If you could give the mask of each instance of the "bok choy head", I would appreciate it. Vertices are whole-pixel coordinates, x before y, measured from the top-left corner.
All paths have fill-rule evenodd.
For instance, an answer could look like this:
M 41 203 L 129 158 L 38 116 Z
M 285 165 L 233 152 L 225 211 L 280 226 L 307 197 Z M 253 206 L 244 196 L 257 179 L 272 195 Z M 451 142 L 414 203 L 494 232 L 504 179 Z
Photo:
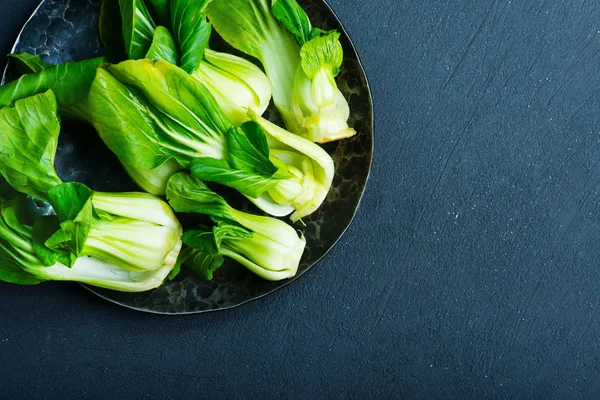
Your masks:
M 211 22 L 217 31 L 229 44 L 261 61 L 271 82 L 274 102 L 284 119 L 289 130 L 312 141 L 322 143 L 349 137 L 357 133 L 346 124 L 350 114 L 348 103 L 337 87 L 335 76 L 339 73 L 343 58 L 343 52 L 338 32 L 326 32 L 313 27 L 307 15 L 295 0 L 213 0 L 208 6 L 207 11 Z
M 183 168 L 190 168 L 193 174 L 200 179 L 226 185 L 235 189 L 253 200 L 268 213 L 276 208 L 279 216 L 284 205 L 286 215 L 297 209 L 292 218 L 297 219 L 310 214 L 322 201 L 331 184 L 328 171 L 333 170 L 333 161 L 320 147 L 309 141 L 295 136 L 280 128 L 276 129 L 250 110 L 248 112 L 249 118 L 256 119 L 237 127 L 226 117 L 207 88 L 180 68 L 164 61 L 129 61 L 99 69 L 90 91 L 89 102 L 93 107 L 92 121 L 103 140 L 125 166 L 152 172 L 173 160 Z M 275 145 L 273 154 L 266 137 L 280 138 L 271 140 Z M 315 166 L 319 171 L 327 169 L 327 174 L 314 172 Z M 318 175 L 325 179 L 313 179 Z
M 202 277 L 211 280 L 215 270 L 222 265 L 225 256 L 238 262 L 260 277 L 272 281 L 287 279 L 296 275 L 306 242 L 292 227 L 281 221 L 273 218 L 253 215 L 239 211 L 229 206 L 223 198 L 212 191 L 199 180 L 185 173 L 178 173 L 171 178 L 168 185 L 167 196 L 172 207 L 179 212 L 190 212 L 204 214 L 211 218 L 213 225 L 199 227 L 184 234 L 183 240 L 187 247 L 182 254 L 186 264 Z
M 0 129 L 2 137 L 0 141 L 0 173 L 16 191 L 50 203 L 57 215 L 40 219 L 35 228 L 36 251 L 44 264 L 50 266 L 59 260 L 69 266 L 78 258 L 84 256 L 95 256 L 128 271 L 152 271 L 162 268 L 167 257 L 179 243 L 182 230 L 180 224 L 167 204 L 155 197 L 142 193 L 111 194 L 95 192 L 78 182 L 63 183 L 53 166 L 60 129 L 59 121 L 56 115 L 57 105 L 52 91 L 16 101 L 14 106 L 0 109 Z
M 95 257 L 83 257 L 76 260 L 73 265 L 69 266 L 62 263 L 57 259 L 47 266 L 42 262 L 35 250 L 34 229 L 26 220 L 32 217 L 26 218 L 28 214 L 25 210 L 27 201 L 24 195 L 10 199 L 0 198 L 0 281 L 24 285 L 31 285 L 46 281 L 71 281 L 84 283 L 108 289 L 126 292 L 143 292 L 157 287 L 161 285 L 175 265 L 181 247 L 181 243 L 174 247 L 157 270 L 152 271 L 134 272 L 123 269 L 116 265 Z

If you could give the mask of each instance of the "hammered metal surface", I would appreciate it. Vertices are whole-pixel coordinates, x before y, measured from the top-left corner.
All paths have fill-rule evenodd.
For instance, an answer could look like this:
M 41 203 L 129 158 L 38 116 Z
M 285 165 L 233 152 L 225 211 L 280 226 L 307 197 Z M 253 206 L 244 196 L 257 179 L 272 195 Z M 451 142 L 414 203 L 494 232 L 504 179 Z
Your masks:
M 341 90 L 348 99 L 352 113 L 349 124 L 359 132 L 354 138 L 326 145 L 336 164 L 336 174 L 331 192 L 319 211 L 305 219 L 306 227 L 300 227 L 307 240 L 307 247 L 296 278 L 281 282 L 265 282 L 234 263 L 229 263 L 219 270 L 212 282 L 206 282 L 184 272 L 174 281 L 168 282 L 161 288 L 141 294 L 127 294 L 87 287 L 93 292 L 121 305 L 148 312 L 171 314 L 195 313 L 232 307 L 268 294 L 299 277 L 318 261 L 337 241 L 352 221 L 365 187 L 370 169 L 373 145 L 373 121 L 371 97 L 365 75 L 357 55 L 347 35 L 342 35 L 345 59 L 338 81 Z M 97 22 L 101 0 L 45 0 L 27 23 L 16 42 L 14 51 L 40 54 L 47 62 L 58 63 L 84 59 L 104 53 L 97 31 Z M 64 122 L 55 166 L 64 180 L 79 180 L 97 190 L 110 191 L 136 190 L 113 154 L 108 151 L 90 126 Z M 307 11 L 314 25 L 326 29 L 343 29 L 329 7 L 321 0 L 305 0 L 299 2 Z M 273 120 L 279 119 L 273 109 L 266 114 Z M 7 77 L 15 76 L 9 65 Z M 217 42 L 213 45 L 218 49 L 226 45 Z M 179 216 L 184 224 L 189 217 Z

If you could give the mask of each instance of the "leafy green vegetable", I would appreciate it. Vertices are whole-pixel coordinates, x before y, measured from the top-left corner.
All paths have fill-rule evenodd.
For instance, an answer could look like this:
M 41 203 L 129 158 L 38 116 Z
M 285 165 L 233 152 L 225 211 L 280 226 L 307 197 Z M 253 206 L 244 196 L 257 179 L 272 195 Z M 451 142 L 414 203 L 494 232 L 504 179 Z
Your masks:
M 123 22 L 120 9 L 119 0 L 103 0 L 100 10 L 99 21 L 99 34 L 106 52 L 106 57 L 109 62 L 116 63 L 126 60 L 128 56 L 125 47 L 125 42 L 123 36 Z
M 172 23 L 181 51 L 181 68 L 187 72 L 192 73 L 197 70 L 202 61 L 204 50 L 208 47 L 211 31 L 211 27 L 206 18 L 205 9 L 210 0 L 171 0 L 171 7 Z
M 175 173 L 183 169 L 175 160 L 169 160 L 160 166 L 151 170 L 135 168 L 123 163 L 124 168 L 128 174 L 137 185 L 145 191 L 156 196 L 164 196 L 166 191 L 166 186 L 169 178 Z
M 305 13 L 295 0 L 273 0 L 271 8 L 266 0 L 229 0 L 210 2 L 207 11 L 211 22 L 219 34 L 232 46 L 260 60 L 265 69 L 273 90 L 273 99 L 287 126 L 291 131 L 312 141 L 322 143 L 349 137 L 357 133 L 346 124 L 350 114 L 348 103 L 338 88 L 334 78 L 338 74 L 343 58 L 343 54 L 338 32 L 326 32 L 313 27 Z
M 204 54 L 204 58 L 199 67 L 192 75 L 207 87 L 216 100 L 222 110 L 235 125 L 240 125 L 249 120 L 246 109 L 250 109 L 261 116 L 268 107 L 272 94 L 271 85 L 267 77 L 257 66 L 242 58 L 229 54 L 206 49 Z
M 313 38 L 313 27 L 307 14 L 295 0 L 272 0 L 272 12 L 276 19 L 280 21 L 283 26 L 294 35 L 301 46 Z
M 10 54 L 9 57 L 15 61 L 16 65 L 20 72 L 24 74 L 35 73 L 41 72 L 42 70 L 51 68 L 54 65 L 44 62 L 39 55 L 33 55 L 27 52 L 19 54 Z
M 236 126 L 248 121 L 245 109 L 249 108 L 262 115 L 269 105 L 272 91 L 269 80 L 261 70 L 249 61 L 233 55 L 214 51 L 208 48 L 209 40 L 212 28 L 206 19 L 206 8 L 210 0 L 171 0 L 171 7 L 174 31 L 181 50 L 182 57 L 180 66 L 187 72 L 191 74 L 208 88 L 225 114 Z
M 56 115 L 57 105 L 53 93 L 49 91 L 43 94 L 16 101 L 13 107 L 0 108 L 0 130 L 2 137 L 0 141 L 0 171 L 8 183 L 17 190 L 43 200 L 47 200 L 47 192 L 53 187 L 62 182 L 56 173 L 53 164 L 58 142 L 58 137 L 60 130 L 60 123 Z
M 151 46 L 146 56 L 147 59 L 154 60 L 164 60 L 176 65 L 179 63 L 179 57 L 177 47 L 174 41 L 173 37 L 168 29 L 162 26 L 158 26 L 155 31 Z
M 94 256 L 114 264 L 125 270 L 132 271 L 150 271 L 160 269 L 164 260 L 180 240 L 181 228 L 170 208 L 163 202 L 153 196 L 140 193 L 127 193 L 113 194 L 93 192 L 80 183 L 66 183 L 51 189 L 50 200 L 59 217 L 60 229 L 44 243 L 51 250 L 60 251 L 66 247 L 75 257 Z
M 187 174 L 179 172 L 170 179 L 167 189 L 167 197 L 172 207 L 179 212 L 192 212 L 208 215 L 216 225 L 209 227 L 203 226 L 185 233 L 182 239 L 189 248 L 186 252 L 186 264 L 204 279 L 212 279 L 213 273 L 223 262 L 223 256 L 236 260 L 257 275 L 265 279 L 275 281 L 289 278 L 295 275 L 306 244 L 305 238 L 300 238 L 293 228 L 278 219 L 253 215 L 236 210 L 229 206 L 223 198 L 212 191 L 201 181 Z
M 128 271 L 148 271 L 161 269 L 165 259 L 179 243 L 182 229 L 174 214 L 167 204 L 155 197 L 144 193 L 132 193 L 112 194 L 94 192 L 81 183 L 63 183 L 57 175 L 53 164 L 60 129 L 56 113 L 57 109 L 56 100 L 52 91 L 16 101 L 14 107 L 0 109 L 0 128 L 4 137 L 0 144 L 0 174 L 18 191 L 38 199 L 50 202 L 58 217 L 52 221 L 47 220 L 35 226 L 36 236 L 33 248 L 40 258 L 40 263 L 47 265 L 54 261 L 68 264 L 81 256 L 95 256 Z
M 77 257 L 68 250 L 68 248 L 57 248 L 51 249 L 45 244 L 60 228 L 60 221 L 57 215 L 49 215 L 36 218 L 35 223 L 34 221 L 32 236 L 33 234 L 33 250 L 41 262 L 45 266 L 52 266 L 58 262 L 71 267 L 76 261 Z
M 160 286 L 173 268 L 176 263 L 181 246 L 181 241 L 177 244 L 164 260 L 159 269 L 151 271 L 137 272 L 128 271 L 115 265 L 94 257 L 83 257 L 76 260 L 71 268 L 56 260 L 49 265 L 44 265 L 37 256 L 34 247 L 33 228 L 23 222 L 23 205 L 24 199 L 21 197 L 10 200 L 0 198 L 0 280 L 6 282 L 27 285 L 31 285 L 50 280 L 61 281 L 75 281 L 109 289 L 127 292 L 140 292 L 149 290 Z
M 141 169 L 152 170 L 172 159 L 178 162 L 182 167 L 187 167 L 192 159 L 201 156 L 222 159 L 226 157 L 227 140 L 225 134 L 233 126 L 218 111 L 218 106 L 205 88 L 182 70 L 165 61 L 138 60 L 140 61 L 127 61 L 117 65 L 99 69 L 91 90 L 89 100 L 92 107 L 92 121 L 102 139 L 124 164 Z
M 319 146 L 308 140 L 291 133 L 256 114 L 249 112 L 250 118 L 263 129 L 267 136 L 272 155 L 288 166 L 289 170 L 301 178 L 302 186 L 301 194 L 291 202 L 296 211 L 290 216 L 293 222 L 313 213 L 318 209 L 327 196 L 331 187 L 335 173 L 335 167 L 331 156 Z M 278 191 L 272 191 L 268 193 L 279 203 L 277 195 Z M 287 189 L 285 187 L 280 189 L 284 196 Z M 261 203 L 255 202 L 259 207 Z M 268 208 L 263 210 L 269 212 Z
M 17 198 L 10 200 L 10 201 L 0 197 L 0 280 L 12 283 L 27 285 L 37 284 L 40 281 L 20 267 L 24 265 L 28 266 L 32 265 L 34 266 L 40 263 L 33 252 L 31 242 L 31 228 L 21 224 L 20 220 L 23 213 L 22 200 Z
M 145 4 L 144 0 L 119 0 L 122 22 L 122 30 L 126 53 L 130 59 L 141 59 L 145 57 L 151 45 L 156 26 L 148 9 Z
M 333 169 L 331 158 L 316 145 L 280 129 L 275 134 L 285 138 L 272 141 L 285 143 L 285 152 L 275 148 L 284 159 L 271 152 L 263 128 L 253 121 L 237 128 L 226 118 L 209 92 L 202 84 L 179 68 L 164 61 L 139 60 L 99 69 L 88 98 L 93 110 L 91 120 L 104 141 L 123 163 L 131 168 L 151 171 L 174 159 L 182 168 L 190 168 L 197 178 L 234 187 L 268 212 L 274 211 L 281 216 L 282 206 L 288 206 L 287 214 L 295 207 L 298 211 L 292 218 L 299 219 L 315 210 L 323 199 L 331 184 L 321 175 L 317 180 L 313 176 L 313 164 Z M 250 111 L 250 117 L 264 123 L 258 115 Z M 320 161 L 312 162 L 315 155 Z
M 154 15 L 155 15 L 160 24 L 166 27 L 170 27 L 171 18 L 170 13 L 169 5 L 170 1 L 168 0 L 148 0 L 151 7 L 154 11 Z
M 45 92 L 51 89 L 56 97 L 60 113 L 64 116 L 86 121 L 88 116 L 87 99 L 89 88 L 94 79 L 97 67 L 104 62 L 104 58 L 96 58 L 88 60 L 51 66 L 47 64 L 36 63 L 36 68 L 46 67 L 38 73 L 24 75 L 16 80 L 0 87 L 0 108 L 11 106 L 18 100 Z
M 328 72 L 332 80 L 339 73 L 343 60 L 343 50 L 339 40 L 340 34 L 337 32 L 332 32 L 324 36 L 319 36 L 311 40 L 304 45 L 301 50 L 302 68 L 309 79 L 314 80 L 318 74 L 325 70 Z

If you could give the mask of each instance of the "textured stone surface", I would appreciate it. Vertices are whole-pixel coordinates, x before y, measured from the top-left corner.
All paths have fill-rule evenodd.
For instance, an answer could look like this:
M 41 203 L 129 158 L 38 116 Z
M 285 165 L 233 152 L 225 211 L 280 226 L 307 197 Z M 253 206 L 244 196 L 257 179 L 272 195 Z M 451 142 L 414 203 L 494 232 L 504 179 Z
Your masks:
M 344 35 L 345 59 L 339 78 L 340 89 L 347 97 L 352 111 L 350 123 L 359 134 L 350 139 L 330 144 L 325 147 L 331 154 L 336 165 L 336 174 L 331 192 L 320 209 L 304 220 L 306 227 L 298 226 L 307 239 L 307 247 L 296 278 L 282 282 L 267 282 L 256 277 L 240 266 L 232 262 L 221 268 L 210 283 L 184 272 L 176 279 L 153 291 L 139 294 L 126 294 L 88 287 L 94 293 L 125 306 L 150 312 L 176 314 L 200 312 L 232 307 L 267 294 L 298 278 L 319 260 L 336 242 L 352 221 L 364 189 L 370 168 L 373 142 L 372 122 L 372 102 L 364 73 L 350 41 Z M 28 52 L 41 55 L 47 62 L 58 63 L 83 59 L 104 54 L 96 29 L 101 0 L 46 0 L 27 23 L 17 41 L 16 52 Z M 63 180 L 80 180 L 96 190 L 119 191 L 136 190 L 113 154 L 106 149 L 90 126 L 64 123 L 55 165 Z M 328 29 L 341 29 L 338 21 L 328 6 L 320 0 L 302 1 L 315 25 Z M 272 108 L 268 115 L 277 120 L 276 110 Z M 215 48 L 227 48 L 223 43 L 215 42 Z M 8 70 L 8 76 L 14 75 L 14 71 Z M 182 222 L 186 221 L 185 216 L 181 216 Z
M 9 399 L 131 398 L 280 399 L 600 399 L 600 267 L 600 72 L 600 3 L 591 1 L 487 0 L 328 0 L 346 26 L 364 62 L 374 96 L 376 136 L 373 169 L 358 214 L 349 229 L 323 260 L 296 282 L 260 300 L 227 311 L 171 318 L 135 312 L 100 300 L 77 285 L 53 283 L 32 287 L 0 284 L 0 396 Z M 1 0 L 0 9 L 8 3 L 8 11 L 1 14 L 12 43 L 17 29 L 6 21 L 24 22 L 21 8 L 33 9 L 38 0 Z

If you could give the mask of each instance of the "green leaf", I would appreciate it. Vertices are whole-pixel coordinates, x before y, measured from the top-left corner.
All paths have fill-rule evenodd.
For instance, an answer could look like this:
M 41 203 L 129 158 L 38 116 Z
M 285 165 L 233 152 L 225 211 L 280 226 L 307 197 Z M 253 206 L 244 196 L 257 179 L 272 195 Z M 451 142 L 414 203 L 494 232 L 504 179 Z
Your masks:
M 60 130 L 60 123 L 56 114 L 57 106 L 55 98 L 52 92 L 48 92 L 17 101 L 14 106 L 0 109 L 0 132 L 4 135 L 0 143 L 0 174 L 18 191 L 43 201 L 47 201 L 47 192 L 52 188 L 62 183 L 54 167 L 54 159 L 58 143 L 58 138 Z
M 158 26 L 154 33 L 152 44 L 146 56 L 147 59 L 154 60 L 164 60 L 175 65 L 179 65 L 179 57 L 177 47 L 174 41 L 173 37 L 168 29 L 162 26 Z
M 239 128 L 230 129 L 228 136 L 228 143 L 229 159 L 233 168 L 257 173 L 261 175 L 272 176 L 278 170 L 269 159 L 270 151 L 265 133 L 259 125 L 250 120 Z
M 285 28 L 295 35 L 300 45 L 303 45 L 311 39 L 312 25 L 306 13 L 296 0 L 272 0 L 272 5 L 271 9 L 273 14 L 282 24 Z
M 40 283 L 40 281 L 23 270 L 23 269 L 17 260 L 10 256 L 4 240 L 0 237 L 0 280 L 9 283 L 23 285 L 35 285 Z
M 169 274 L 167 278 L 168 282 L 173 280 L 180 274 L 182 265 L 187 260 L 189 256 L 186 250 L 191 250 L 187 248 L 183 248 L 179 253 L 177 257 L 177 259 L 173 268 Z
M 219 223 L 219 225 L 212 227 L 201 226 L 197 229 L 186 232 L 182 237 L 183 243 L 189 247 L 186 250 L 186 260 L 185 265 L 201 278 L 207 280 L 212 280 L 215 271 L 224 264 L 224 259 L 220 252 L 220 245 L 223 240 L 227 239 L 231 240 L 252 238 L 253 233 L 242 227 L 226 223 Z
M 212 255 L 218 254 L 219 250 L 211 227 L 201 226 L 196 229 L 185 232 L 182 236 L 183 243 L 187 246 L 206 253 Z
M 16 80 L 0 87 L 0 108 L 13 105 L 15 101 L 51 90 L 54 92 L 60 113 L 66 116 L 86 121 L 88 113 L 87 104 L 87 98 L 90 87 L 95 77 L 97 67 L 103 62 L 105 58 L 96 58 L 88 60 L 57 65 L 35 74 L 27 74 Z
M 101 137 L 122 163 L 134 168 L 149 170 L 159 167 L 170 159 L 176 160 L 181 166 L 186 167 L 193 158 L 202 157 L 224 158 L 227 145 L 225 133 L 232 125 L 222 113 L 214 98 L 203 85 L 180 68 L 165 61 L 138 60 L 140 61 L 126 61 L 120 64 L 106 67 L 111 71 L 100 70 L 90 92 L 89 100 L 92 107 L 91 120 Z
M 58 186 L 49 191 L 48 195 L 50 204 L 52 205 L 60 220 L 62 222 L 76 219 L 86 205 L 90 202 L 93 195 L 93 191 L 83 184 L 76 182 L 69 182 Z
M 180 68 L 164 61 L 139 60 L 141 61 L 128 61 L 115 65 L 107 66 L 108 70 L 120 81 L 124 84 L 141 91 L 147 100 L 161 112 L 168 115 L 170 119 L 176 118 L 182 120 L 176 124 L 194 131 L 201 130 L 196 137 L 200 140 L 205 140 L 211 136 L 219 136 L 234 126 L 221 111 L 216 101 L 207 88 Z
M 237 49 L 262 61 L 262 52 L 261 47 L 263 42 L 267 41 L 270 33 L 266 27 L 269 26 L 262 18 L 267 18 L 264 13 L 265 9 L 270 14 L 268 7 L 265 0 L 259 0 L 258 5 L 255 0 L 250 1 L 244 0 L 231 0 L 227 1 L 211 1 L 207 7 L 207 14 L 211 23 L 225 40 L 228 43 Z
M 253 171 L 242 170 L 232 168 L 226 160 L 218 160 L 210 158 L 198 158 L 193 160 L 190 165 L 190 170 L 195 177 L 199 179 L 224 185 L 233 188 L 250 197 L 256 198 L 274 187 L 280 180 L 268 176 L 260 175 Z
M 60 228 L 60 221 L 56 215 L 38 217 L 33 227 L 33 249 L 43 265 L 49 267 L 59 262 L 70 267 L 75 263 L 76 258 L 70 251 L 61 249 L 60 251 L 56 249 L 52 249 L 46 246 L 46 242 L 54 235 L 58 232 L 63 232 Z M 66 240 L 59 241 L 61 243 Z
M 311 40 L 303 46 L 301 50 L 302 68 L 309 79 L 314 79 L 320 69 L 327 69 L 335 76 L 339 73 L 343 60 L 343 49 L 339 40 L 340 34 L 334 31 L 324 36 L 317 37 Z
M 205 12 L 209 0 L 171 0 L 171 10 L 173 30 L 180 48 L 181 54 L 181 68 L 190 73 L 195 72 L 199 67 L 204 55 L 205 50 L 208 46 L 212 29 L 211 25 L 207 21 Z
M 24 74 L 37 73 L 43 70 L 48 69 L 54 66 L 54 65 L 44 62 L 39 55 L 33 55 L 26 52 L 19 54 L 10 54 L 9 57 L 15 61 L 16 65 L 20 72 Z
M 106 52 L 106 57 L 109 62 L 116 63 L 127 59 L 128 57 L 125 47 L 125 42 L 123 36 L 123 21 L 121 17 L 121 12 L 119 4 L 119 0 L 104 0 L 100 8 L 99 25 L 99 33 Z
M 291 133 L 256 114 L 250 113 L 252 120 L 259 124 L 268 137 L 272 153 L 282 153 L 282 157 L 289 152 L 296 155 L 292 158 L 292 166 L 298 168 L 303 174 L 303 194 L 294 200 L 296 211 L 291 217 L 294 222 L 316 211 L 325 199 L 331 187 L 335 173 L 335 167 L 332 157 L 321 147 L 306 139 Z
M 11 187 L 8 183 L 3 177 L 1 173 L 0 174 L 0 198 L 5 199 L 10 199 L 18 195 L 18 192 Z
M 35 284 L 40 281 L 26 272 L 28 266 L 40 264 L 33 251 L 31 241 L 31 227 L 21 223 L 23 216 L 23 196 L 10 200 L 11 201 L 0 198 L 0 281 L 19 284 L 28 285 Z
M 144 58 L 150 47 L 156 26 L 143 0 L 119 0 L 122 22 L 122 28 L 125 45 L 125 50 L 129 58 L 135 60 Z
M 187 256 L 187 260 L 184 264 L 195 274 L 202 279 L 207 280 L 212 280 L 216 270 L 222 266 L 224 262 L 224 258 L 221 254 L 213 255 L 191 248 L 187 248 L 185 251 Z
M 165 61 L 139 60 L 141 61 L 127 61 L 115 66 L 108 66 L 109 71 L 100 69 L 90 92 L 89 102 L 92 107 L 91 120 L 103 140 L 125 165 L 146 170 L 153 170 L 173 158 L 182 166 L 187 167 L 193 158 L 199 157 L 226 158 L 227 141 L 226 132 L 232 125 L 222 113 L 213 97 L 203 85 L 181 69 Z
M 159 134 L 160 128 L 153 119 L 152 111 L 141 94 L 132 91 L 121 83 L 106 70 L 100 67 L 90 90 L 89 101 L 91 107 L 90 119 L 102 139 L 117 156 L 122 163 L 131 167 L 146 170 L 152 170 L 168 162 L 171 157 L 166 145 L 159 145 L 161 140 Z
M 227 222 L 216 219 L 215 221 L 219 224 L 213 228 L 213 233 L 217 247 L 218 249 L 224 240 L 248 239 L 253 237 L 254 233 L 246 228 L 236 224 L 235 225 Z
M 208 188 L 202 181 L 184 172 L 179 172 L 171 177 L 167 185 L 167 198 L 171 206 L 176 212 L 189 213 L 199 213 L 206 214 L 211 216 L 233 220 L 231 213 L 230 208 L 224 199 L 216 193 Z
M 93 191 L 81 183 L 73 182 L 69 182 L 55 187 L 49 191 L 48 195 L 50 203 L 59 217 L 61 230 L 58 231 L 47 240 L 46 245 L 52 249 L 63 249 L 65 245 L 72 253 L 78 257 L 82 255 L 83 249 L 92 225 L 93 217 L 93 208 L 92 201 Z
M 148 0 L 149 3 L 154 12 L 154 14 L 160 24 L 166 27 L 171 27 L 171 21 L 169 0 Z

